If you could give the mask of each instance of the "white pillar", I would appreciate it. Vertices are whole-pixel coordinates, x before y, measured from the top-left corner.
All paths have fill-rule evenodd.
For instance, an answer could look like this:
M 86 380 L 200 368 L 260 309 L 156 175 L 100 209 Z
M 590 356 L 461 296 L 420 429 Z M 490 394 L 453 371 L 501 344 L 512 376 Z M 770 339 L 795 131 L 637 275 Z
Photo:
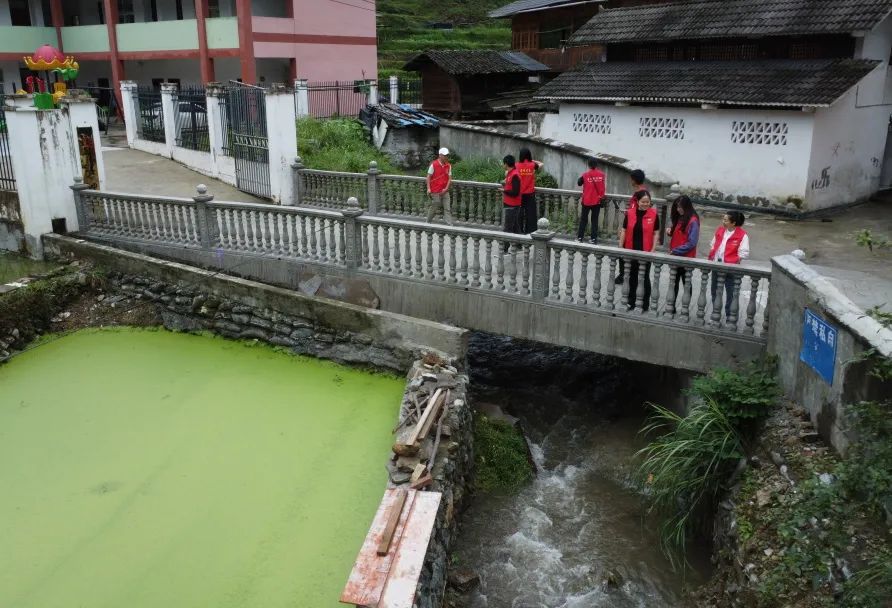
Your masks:
M 105 170 L 103 158 L 101 137 L 95 100 L 85 93 L 75 90 L 69 92 L 68 96 L 62 98 L 60 106 L 63 110 L 67 108 L 71 132 L 76 144 L 75 148 L 79 165 L 81 169 L 79 175 L 84 175 L 85 159 L 81 158 L 79 137 L 85 128 L 91 136 L 94 145 L 99 183 L 98 189 L 103 190 L 105 186 Z
M 128 145 L 132 147 L 135 140 L 137 139 L 139 110 L 137 92 L 138 86 L 135 81 L 121 81 L 122 107 L 124 118 Z
M 224 107 L 219 100 L 225 93 L 225 88 L 221 83 L 213 82 L 206 86 L 206 116 L 208 131 L 210 152 L 212 159 L 211 168 L 212 166 L 213 177 L 219 177 L 218 160 L 224 156 L 224 135 L 222 126 Z
M 390 85 L 390 103 L 395 104 L 399 102 L 398 76 L 391 74 L 389 83 Z
M 166 151 L 167 156 L 172 158 L 177 135 L 176 122 L 176 101 L 178 90 L 176 83 L 162 83 L 161 88 L 161 98 L 163 117 Z
M 305 117 L 310 115 L 309 109 L 308 86 L 308 81 L 305 79 L 295 80 L 296 117 Z
M 368 105 L 377 105 L 379 101 L 378 81 L 373 79 L 368 81 L 369 87 L 369 92 L 367 102 Z
M 297 154 L 296 114 L 293 93 L 280 84 L 273 84 L 266 93 L 266 113 L 269 155 L 270 184 L 271 194 L 274 202 L 285 205 L 294 205 L 293 169 L 291 165 Z
M 33 258 L 43 258 L 42 235 L 53 231 L 53 219 L 64 219 L 67 232 L 79 230 L 74 200 L 69 187 L 76 176 L 80 177 L 79 158 L 71 124 L 67 113 L 62 110 L 38 110 L 34 108 L 15 107 L 6 109 L 6 117 L 13 168 L 15 173 L 21 215 L 24 226 L 26 247 Z

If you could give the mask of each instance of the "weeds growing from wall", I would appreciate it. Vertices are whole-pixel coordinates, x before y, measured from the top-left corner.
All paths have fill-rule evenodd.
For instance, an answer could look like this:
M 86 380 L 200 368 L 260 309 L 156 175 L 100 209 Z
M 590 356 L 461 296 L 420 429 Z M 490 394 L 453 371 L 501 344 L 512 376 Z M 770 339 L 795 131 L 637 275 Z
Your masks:
M 524 437 L 515 427 L 501 420 L 493 420 L 482 414 L 476 414 L 474 421 L 475 480 L 475 489 L 484 492 L 516 492 L 532 478 L 533 472 L 527 455 L 528 449 Z

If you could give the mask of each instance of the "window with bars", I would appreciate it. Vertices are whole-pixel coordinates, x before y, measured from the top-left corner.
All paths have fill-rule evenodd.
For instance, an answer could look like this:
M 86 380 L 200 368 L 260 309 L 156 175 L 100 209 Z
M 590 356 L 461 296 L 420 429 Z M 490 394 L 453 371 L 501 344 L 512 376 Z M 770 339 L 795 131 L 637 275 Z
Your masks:
M 684 139 L 685 123 L 684 119 L 660 117 L 641 117 L 639 120 L 639 136 L 647 138 L 682 140 Z
M 788 127 L 788 123 L 776 122 L 732 121 L 731 138 L 732 143 L 742 144 L 787 146 Z
M 573 121 L 572 128 L 573 132 L 607 134 L 611 134 L 611 116 L 602 114 L 586 113 L 573 113 Z

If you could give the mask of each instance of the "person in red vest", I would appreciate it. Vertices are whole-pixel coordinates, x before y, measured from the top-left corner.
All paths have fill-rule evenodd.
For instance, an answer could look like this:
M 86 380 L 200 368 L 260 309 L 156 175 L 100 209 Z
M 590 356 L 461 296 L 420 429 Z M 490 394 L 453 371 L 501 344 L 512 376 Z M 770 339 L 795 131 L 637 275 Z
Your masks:
M 736 211 L 729 211 L 723 216 L 722 225 L 718 227 L 710 243 L 709 260 L 727 264 L 738 264 L 749 257 L 750 247 L 748 234 L 742 229 L 745 219 L 743 213 Z M 732 299 L 738 296 L 734 289 L 734 276 L 726 275 L 724 280 L 725 316 L 727 321 L 730 317 Z M 711 285 L 712 299 L 715 303 L 717 288 L 717 274 L 713 273 Z
M 691 199 L 685 195 L 681 195 L 673 204 L 671 214 L 671 225 L 665 233 L 670 237 L 669 254 L 692 258 L 696 257 L 700 231 L 700 225 L 699 216 L 693 206 Z M 683 267 L 679 267 L 673 286 L 674 299 L 677 298 L 679 288 L 685 284 L 686 278 Z
M 544 163 L 532 159 L 531 151 L 527 148 L 522 148 L 519 153 L 519 157 L 516 166 L 521 182 L 522 211 L 521 216 L 521 232 L 525 234 L 532 233 L 537 229 L 538 215 L 535 194 L 535 182 L 536 172 L 542 167 Z
M 581 199 L 581 213 L 577 235 L 577 241 L 582 243 L 589 217 L 591 215 L 591 244 L 597 244 L 598 232 L 598 221 L 601 208 L 600 203 L 606 192 L 606 182 L 604 173 L 598 167 L 596 158 L 589 158 L 588 163 L 589 170 L 579 177 L 577 184 L 583 188 Z
M 503 188 L 503 201 L 504 231 L 508 233 L 522 233 L 521 219 L 523 211 L 522 204 L 522 191 L 521 179 L 517 169 L 515 159 L 511 154 L 504 157 L 503 162 L 506 173 Z M 507 243 L 504 249 L 508 249 Z
M 654 252 L 657 240 L 657 234 L 660 228 L 658 214 L 649 196 L 643 196 L 637 199 L 637 205 L 629 205 L 620 232 L 620 242 L 625 249 L 648 252 Z M 639 272 L 639 263 L 636 259 L 630 262 L 629 276 L 628 305 L 629 311 L 635 307 Z M 650 263 L 646 261 L 644 271 L 644 285 L 643 310 L 648 311 L 651 291 L 650 272 Z
M 637 208 L 639 202 L 646 197 L 651 202 L 651 196 L 645 185 L 646 179 L 645 173 L 639 169 L 635 169 L 630 174 L 630 179 L 633 193 L 630 197 L 629 203 L 627 209 Z M 614 281 L 618 285 L 623 283 L 624 265 L 624 261 L 620 259 L 618 267 L 618 274 Z M 622 235 L 622 230 L 620 230 L 620 236 L 618 242 L 622 247 L 624 239 Z
M 444 147 L 439 149 L 438 157 L 429 166 L 427 174 L 427 192 L 431 198 L 431 202 L 427 216 L 427 222 L 430 223 L 437 212 L 442 212 L 446 224 L 453 225 L 453 220 L 451 214 L 451 202 L 449 189 L 451 184 L 452 169 L 448 159 L 449 150 Z

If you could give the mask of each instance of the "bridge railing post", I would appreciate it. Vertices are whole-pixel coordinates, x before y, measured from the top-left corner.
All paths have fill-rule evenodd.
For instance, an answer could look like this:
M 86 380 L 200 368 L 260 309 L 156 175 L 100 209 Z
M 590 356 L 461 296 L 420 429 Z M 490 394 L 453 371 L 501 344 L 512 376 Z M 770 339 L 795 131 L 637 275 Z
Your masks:
M 378 212 L 377 207 L 377 178 L 380 173 L 376 161 L 370 161 L 367 173 L 368 177 L 367 208 L 370 215 L 377 215 Z
M 294 162 L 292 163 L 293 175 L 294 205 L 298 206 L 302 204 L 303 198 L 303 176 L 302 171 L 304 170 L 305 166 L 300 156 L 296 156 Z
M 203 249 L 210 249 L 215 238 L 216 226 L 212 218 L 213 210 L 207 207 L 207 203 L 213 200 L 215 196 L 207 194 L 208 188 L 203 184 L 199 184 L 196 189 L 198 193 L 193 199 L 195 203 L 195 212 L 200 244 Z
M 85 184 L 81 176 L 74 176 L 74 184 L 70 186 L 74 196 L 75 210 L 78 223 L 78 231 L 84 233 L 89 232 L 90 218 L 85 207 L 82 195 L 82 191 L 89 189 L 89 185 Z
M 548 279 L 550 275 L 550 267 L 548 245 L 549 241 L 554 237 L 555 232 L 548 229 L 550 225 L 547 218 L 539 218 L 537 226 L 537 230 L 531 234 L 533 241 L 533 264 L 531 296 L 534 301 L 544 301 L 547 295 L 548 287 Z
M 346 207 L 340 211 L 345 218 L 344 243 L 345 262 L 348 269 L 354 270 L 359 267 L 362 254 L 362 239 L 360 227 L 357 218 L 365 212 L 359 205 L 358 200 L 354 197 L 350 197 L 347 202 Z

